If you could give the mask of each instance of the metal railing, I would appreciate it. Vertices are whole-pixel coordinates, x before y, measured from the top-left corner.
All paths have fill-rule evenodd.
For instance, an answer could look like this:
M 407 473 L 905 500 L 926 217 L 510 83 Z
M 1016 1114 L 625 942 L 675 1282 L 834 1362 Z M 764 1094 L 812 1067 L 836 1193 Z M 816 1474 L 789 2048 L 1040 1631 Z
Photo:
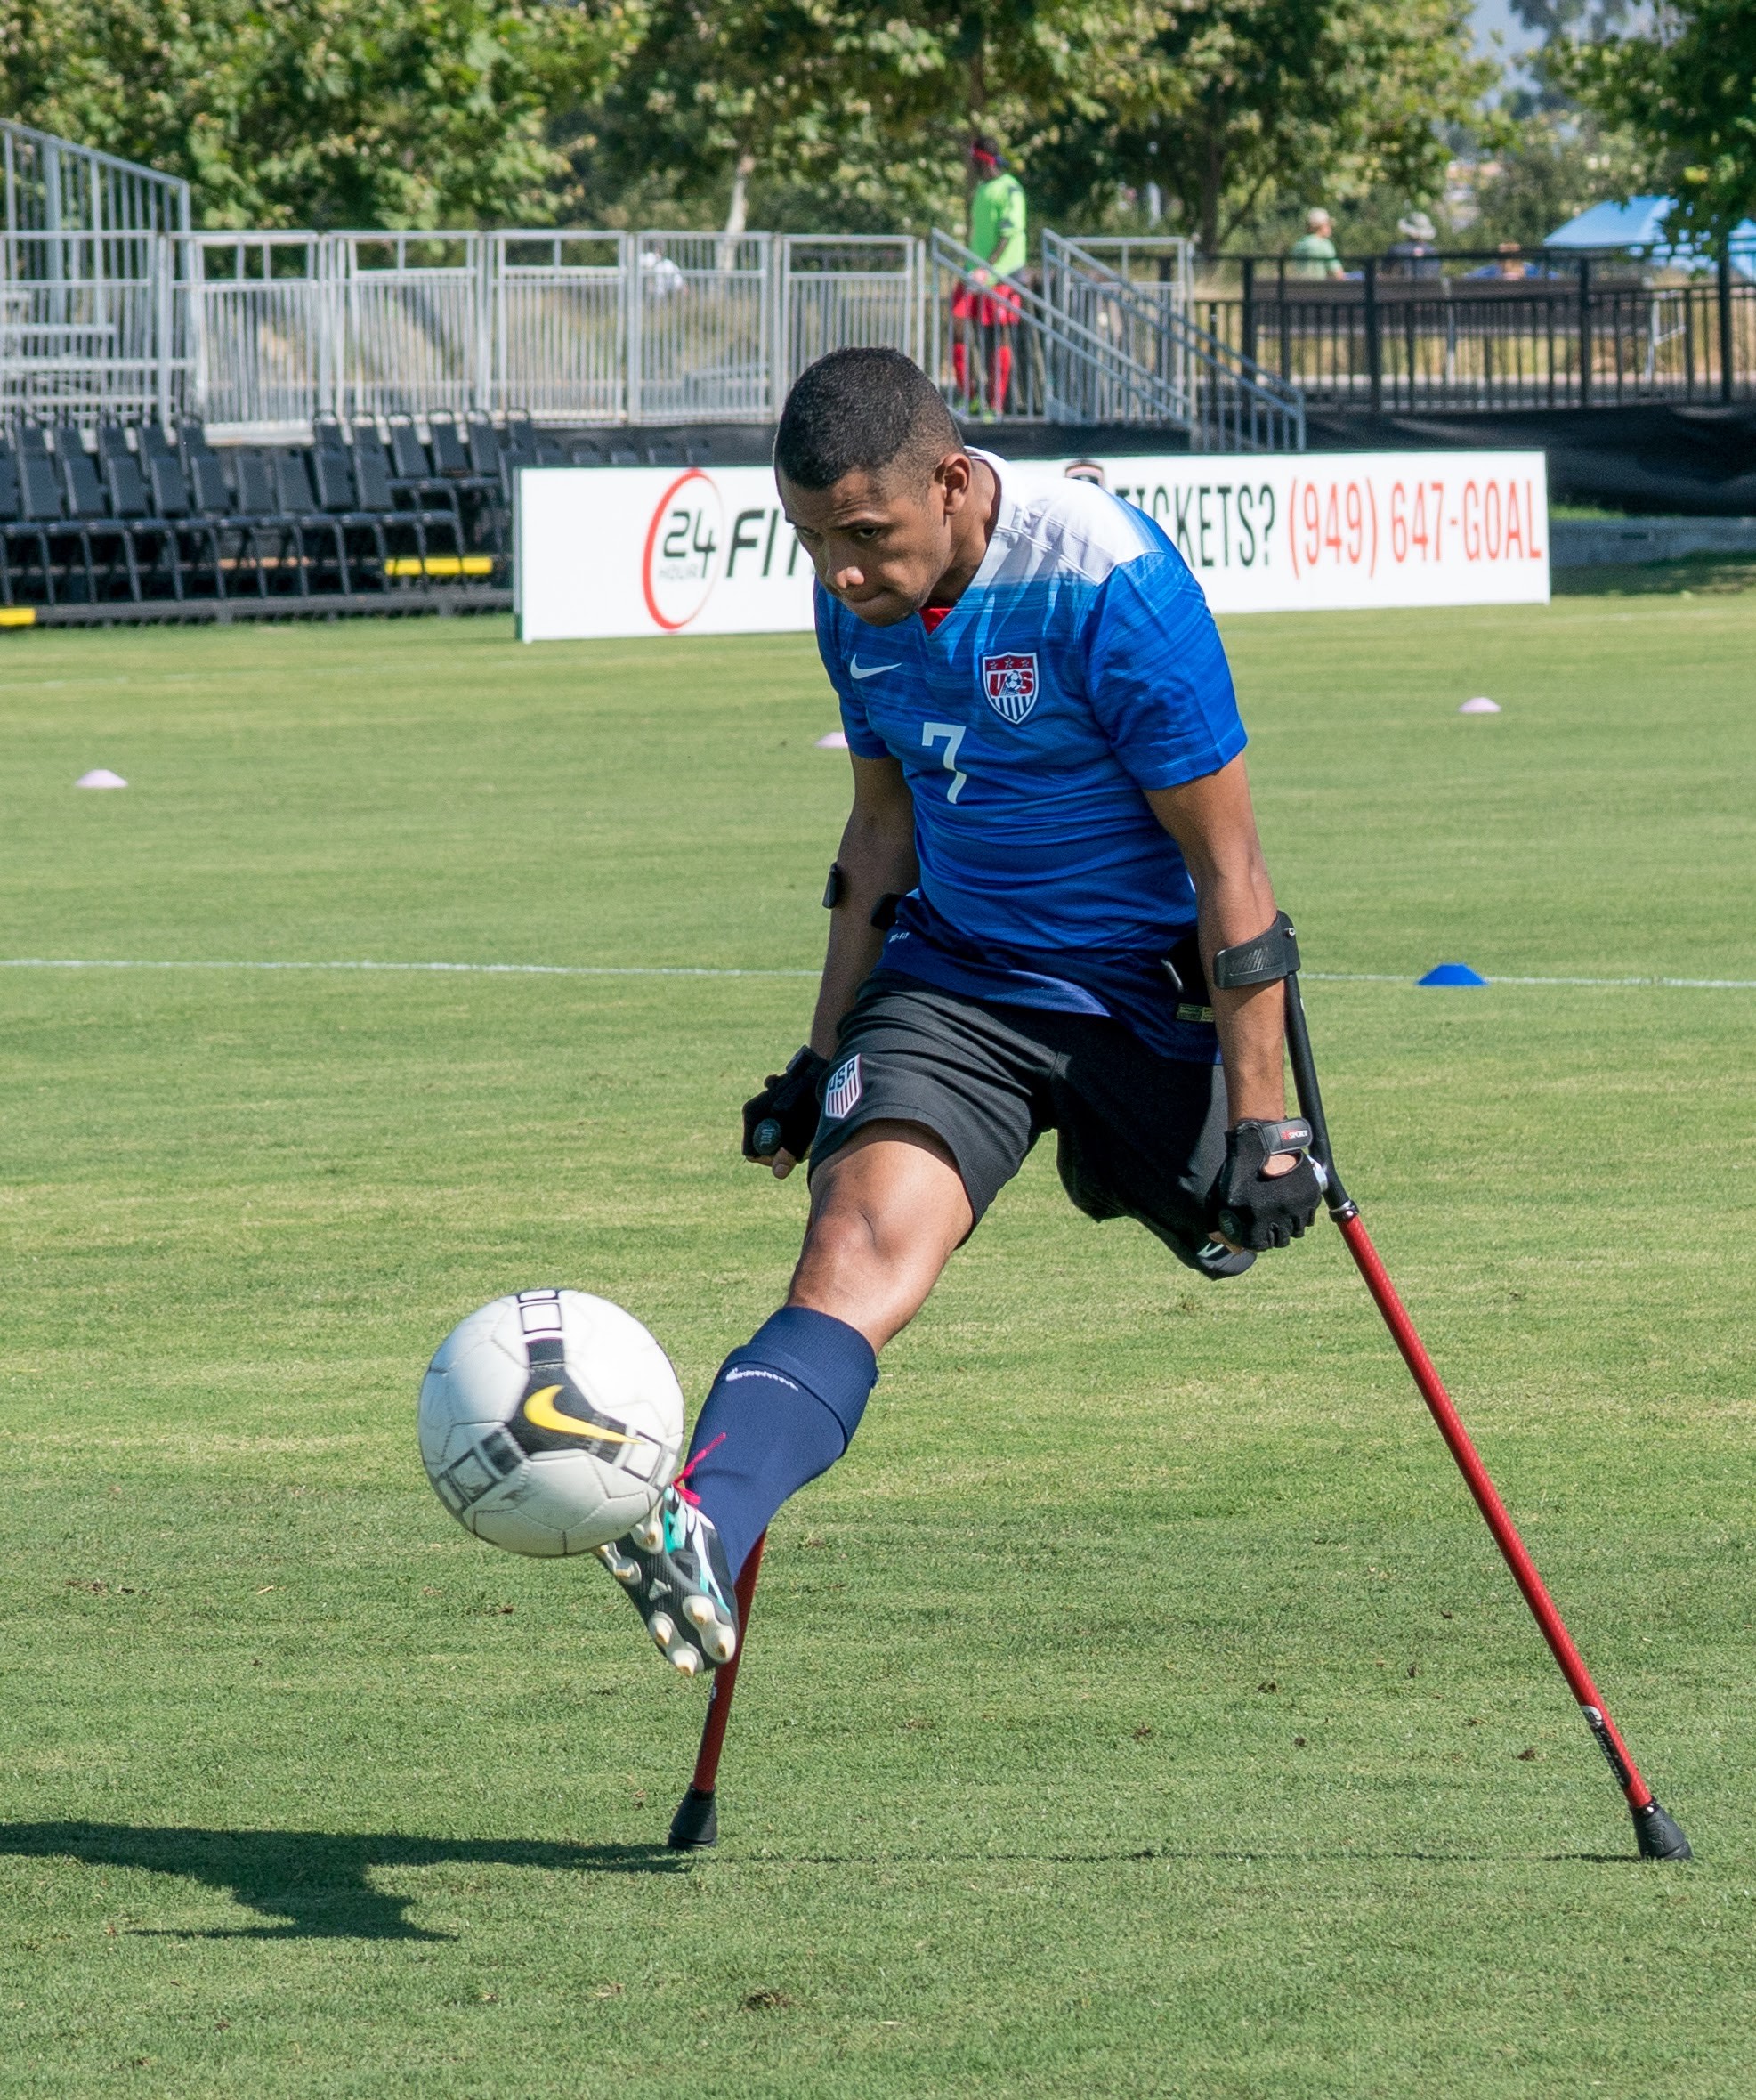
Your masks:
M 177 234 L 189 232 L 191 224 L 190 184 L 151 169 L 10 120 L 0 119 L 0 168 L 4 168 L 5 233 L 34 232 Z
M 9 231 L 0 270 L 0 414 L 27 414 L 43 419 L 88 415 L 104 409 L 138 418 L 167 412 L 174 403 L 176 367 L 173 241 L 150 232 L 98 233 Z
M 896 348 L 919 361 L 921 354 L 923 275 L 921 242 L 907 236 L 783 236 L 779 242 L 777 294 L 781 366 L 776 374 L 775 395 L 781 400 L 797 375 L 813 361 L 840 345 L 855 345 Z
M 185 401 L 201 404 L 196 412 L 216 424 L 268 426 L 307 423 L 335 399 L 338 353 L 333 313 L 322 295 L 324 258 L 321 240 L 312 233 L 260 233 L 191 236 L 187 247 L 182 287 Z
M 189 273 L 190 410 L 217 425 L 252 426 L 329 412 L 348 418 L 427 410 L 528 411 L 536 420 L 579 425 L 772 419 L 801 365 L 839 343 L 886 343 L 919 352 L 921 245 L 913 239 L 508 229 L 482 233 L 195 235 Z
M 774 236 L 765 233 L 729 236 L 695 232 L 643 231 L 637 238 L 635 281 L 629 294 L 628 421 L 770 420 L 778 410 L 774 383 L 773 281 Z
M 488 260 L 493 292 L 491 394 L 500 405 L 524 409 L 537 420 L 620 424 L 629 419 L 628 355 L 634 238 L 625 233 L 502 231 L 490 234 Z
M 1188 428 L 1187 401 L 1153 366 L 1136 358 L 1128 342 L 1067 312 L 1019 278 L 997 278 L 978 255 L 936 229 L 928 251 L 928 368 L 956 414 L 967 420 L 1000 422 L 1027 420 L 1076 424 L 1142 422 L 1185 432 Z
M 1304 399 L 1300 386 L 1278 377 L 1189 317 L 1190 255 L 1186 241 L 1072 240 L 1048 231 L 1043 237 L 1045 292 L 1054 305 L 1123 349 L 1133 365 L 1151 367 L 1177 401 L 1192 449 L 1202 451 L 1302 451 L 1306 440 Z M 1144 280 L 1130 267 L 1152 246 L 1162 247 L 1153 275 Z M 1113 413 L 1093 418 L 1101 421 L 1130 419 Z
M 490 328 L 484 236 L 473 232 L 385 233 L 354 231 L 324 237 L 322 255 L 339 341 L 335 410 L 351 420 L 401 412 L 414 404 L 460 413 L 486 405 L 491 391 Z
M 1195 315 L 1210 334 L 1303 390 L 1308 405 L 1392 412 L 1581 409 L 1649 402 L 1728 402 L 1756 394 L 1756 286 L 1734 273 L 1728 256 L 1709 271 L 1687 272 L 1661 256 L 1647 262 L 1625 254 L 1548 254 L 1531 258 L 1497 253 L 1364 258 L 1341 280 L 1301 280 L 1283 259 L 1249 258 L 1210 268 L 1195 296 Z
M 169 412 L 176 393 L 176 274 L 191 215 L 189 184 L 134 164 L 5 119 L 0 122 L 0 171 L 4 171 L 4 229 L 0 237 L 0 413 L 76 417 L 102 408 L 138 417 Z

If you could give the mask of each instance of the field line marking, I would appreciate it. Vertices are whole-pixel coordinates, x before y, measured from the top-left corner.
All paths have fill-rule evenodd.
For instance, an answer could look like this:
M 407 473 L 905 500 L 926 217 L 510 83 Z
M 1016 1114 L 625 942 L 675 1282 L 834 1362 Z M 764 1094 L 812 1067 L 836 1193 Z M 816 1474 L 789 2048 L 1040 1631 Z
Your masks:
M 588 966 L 485 962 L 261 960 L 170 960 L 22 957 L 0 959 L 0 969 L 34 969 L 197 970 L 216 971 L 526 975 L 572 977 L 641 977 L 817 979 L 819 969 L 689 966 Z M 1487 985 L 1602 988 L 1673 988 L 1756 990 L 1756 979 L 1704 979 L 1643 976 L 1608 977 L 1508 975 L 1488 977 Z M 1416 979 L 1400 974 L 1301 970 L 1306 981 L 1392 984 L 1415 987 Z
M 575 977 L 600 977 L 818 978 L 821 970 L 673 966 L 566 966 L 530 964 L 425 961 L 166 961 L 127 959 L 0 958 L 0 969 L 352 972 L 437 974 L 539 975 Z

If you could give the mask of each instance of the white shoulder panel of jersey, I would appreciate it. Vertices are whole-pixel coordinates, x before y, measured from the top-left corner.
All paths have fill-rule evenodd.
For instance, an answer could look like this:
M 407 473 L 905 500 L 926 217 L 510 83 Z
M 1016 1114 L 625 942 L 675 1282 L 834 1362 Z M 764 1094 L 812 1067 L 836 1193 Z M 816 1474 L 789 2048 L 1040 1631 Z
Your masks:
M 1100 584 L 1115 568 L 1156 550 L 1158 545 L 1145 519 L 1121 500 L 1091 482 L 1017 463 L 995 460 L 1002 488 L 1002 515 L 995 535 L 1007 542 L 1000 563 L 987 582 L 1013 584 L 1044 580 L 1054 573 L 1070 574 Z

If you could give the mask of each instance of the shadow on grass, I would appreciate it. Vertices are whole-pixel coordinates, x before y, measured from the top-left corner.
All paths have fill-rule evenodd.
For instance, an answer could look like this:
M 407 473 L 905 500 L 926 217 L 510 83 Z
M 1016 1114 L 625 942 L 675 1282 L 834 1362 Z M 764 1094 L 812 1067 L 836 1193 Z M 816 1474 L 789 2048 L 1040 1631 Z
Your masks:
M 1554 597 L 1605 596 L 1640 596 L 1658 595 L 1737 595 L 1756 587 L 1756 563 L 1747 557 L 1700 555 L 1664 563 L 1607 565 L 1558 569 L 1552 572 L 1551 588 Z
M 684 1869 L 685 1860 L 656 1845 L 596 1845 L 530 1840 L 457 1840 L 383 1834 L 164 1828 L 69 1821 L 0 1825 L 0 1857 L 76 1859 L 85 1865 L 147 1869 L 198 1881 L 278 1921 L 262 1926 L 153 1934 L 180 1938 L 289 1937 L 444 1940 L 453 1935 L 424 1931 L 404 1915 L 410 1900 L 374 1888 L 368 1877 L 375 1869 L 461 1864 L 511 1866 L 574 1874 L 664 1874 Z

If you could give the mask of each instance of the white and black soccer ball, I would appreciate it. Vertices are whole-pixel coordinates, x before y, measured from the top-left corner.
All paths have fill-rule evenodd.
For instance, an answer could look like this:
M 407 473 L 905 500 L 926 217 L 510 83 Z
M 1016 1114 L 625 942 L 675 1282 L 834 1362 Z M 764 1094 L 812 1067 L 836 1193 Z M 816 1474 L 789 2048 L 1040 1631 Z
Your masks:
M 551 1557 L 587 1552 L 619 1537 L 648 1515 L 674 1474 L 684 1438 L 684 1399 L 674 1369 L 660 1344 L 637 1319 L 609 1301 L 573 1290 L 542 1289 L 499 1298 L 464 1319 L 442 1342 L 422 1381 L 417 1432 L 423 1463 L 437 1496 L 464 1527 L 490 1545 L 530 1556 Z

